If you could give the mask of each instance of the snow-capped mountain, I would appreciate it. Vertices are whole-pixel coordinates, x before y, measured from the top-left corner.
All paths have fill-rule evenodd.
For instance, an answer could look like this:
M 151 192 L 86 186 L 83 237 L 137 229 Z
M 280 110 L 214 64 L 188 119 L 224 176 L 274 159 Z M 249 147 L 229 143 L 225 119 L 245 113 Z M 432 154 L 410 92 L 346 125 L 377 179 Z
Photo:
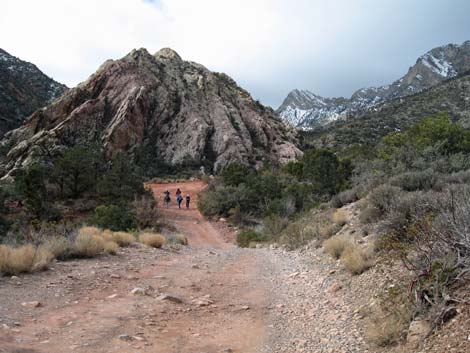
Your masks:
M 359 89 L 349 98 L 325 98 L 317 95 L 307 90 L 295 90 L 291 91 L 277 111 L 284 119 L 294 126 L 303 129 L 309 129 L 318 125 L 324 125 L 340 118 L 345 118 L 349 115 L 359 110 L 368 109 L 376 105 L 395 98 L 414 94 L 431 87 L 445 80 L 470 70 L 470 40 L 460 45 L 451 44 L 435 48 L 418 58 L 416 62 L 403 77 L 389 85 Z
M 8 131 L 20 126 L 23 120 L 39 108 L 43 107 L 59 97 L 67 88 L 67 87 L 55 81 L 44 74 L 34 65 L 28 62 L 23 61 L 1 49 L 0 50 L 0 138 Z

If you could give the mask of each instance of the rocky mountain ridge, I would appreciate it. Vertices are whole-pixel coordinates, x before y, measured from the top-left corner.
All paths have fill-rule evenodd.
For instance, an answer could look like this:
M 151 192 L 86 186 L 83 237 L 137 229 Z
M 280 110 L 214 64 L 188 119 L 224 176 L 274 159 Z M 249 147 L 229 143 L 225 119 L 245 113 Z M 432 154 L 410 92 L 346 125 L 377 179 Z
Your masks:
M 333 148 L 337 150 L 347 150 L 354 146 L 373 146 L 384 136 L 390 132 L 403 130 L 415 124 L 428 116 L 444 113 L 448 115 L 451 120 L 466 128 L 470 128 L 470 71 L 445 81 L 414 95 L 396 98 L 377 105 L 373 109 L 361 111 L 347 119 L 340 119 L 324 126 L 320 126 L 312 130 L 302 132 L 305 143 L 321 148 Z
M 2 163 L 3 175 L 8 174 L 36 159 L 46 159 L 59 154 L 67 147 L 78 144 L 100 143 L 108 158 L 112 159 L 121 151 L 132 156 L 137 148 L 144 147 L 151 152 L 153 159 L 172 165 L 210 163 L 216 172 L 232 162 L 257 165 L 265 161 L 280 163 L 299 157 L 301 153 L 297 146 L 295 131 L 286 125 L 273 110 L 254 101 L 250 95 L 225 74 L 211 72 L 202 65 L 184 60 L 173 50 L 166 48 L 151 56 L 145 49 L 134 50 L 122 59 L 106 61 L 89 79 L 66 93 L 50 105 L 37 111 L 19 128 L 8 133 L 0 144 L 7 152 Z
M 47 105 L 64 93 L 67 89 L 67 87 L 55 81 L 43 73 L 34 65 L 9 54 L 0 48 L 0 138 L 9 130 L 19 127 L 24 120 L 28 116 L 38 109 Z
M 389 85 L 378 87 L 363 88 L 357 91 L 349 98 L 324 98 L 306 90 L 292 90 L 277 111 L 284 119 L 294 126 L 303 129 L 308 129 L 327 124 L 338 119 L 345 118 L 362 110 L 366 110 L 393 99 L 418 93 L 439 83 L 470 70 L 470 40 L 460 45 L 450 44 L 435 48 L 418 58 L 416 62 L 403 77 Z

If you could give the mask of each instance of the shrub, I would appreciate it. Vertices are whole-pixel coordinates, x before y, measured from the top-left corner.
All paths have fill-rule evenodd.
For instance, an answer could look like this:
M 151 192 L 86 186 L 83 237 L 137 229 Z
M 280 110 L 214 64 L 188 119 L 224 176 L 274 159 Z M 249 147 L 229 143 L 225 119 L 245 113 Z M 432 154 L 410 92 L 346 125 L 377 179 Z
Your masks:
M 160 220 L 162 216 L 158 210 L 157 203 L 153 197 L 148 195 L 142 196 L 144 197 L 134 199 L 132 206 L 132 213 L 135 219 L 136 224 L 140 229 L 157 228 L 160 226 Z
M 395 315 L 389 314 L 389 315 L 378 317 L 373 319 L 369 319 L 370 322 L 366 325 L 365 334 L 366 340 L 376 346 L 383 347 L 388 346 L 395 343 L 399 342 L 404 335 L 407 328 L 406 323 L 400 317 Z
M 360 198 L 358 194 L 356 189 L 350 189 L 341 192 L 335 195 L 331 200 L 331 206 L 335 208 L 340 208 L 348 204 L 358 201 Z
M 434 188 L 437 183 L 439 179 L 439 175 L 435 171 L 431 169 L 426 170 L 422 171 L 409 172 L 398 175 L 390 180 L 391 185 L 399 187 L 406 191 L 428 190 Z
M 345 210 L 341 209 L 336 209 L 332 216 L 332 221 L 339 226 L 342 227 L 347 224 L 348 218 L 347 213 Z
M 272 215 L 267 217 L 263 220 L 264 230 L 263 228 L 263 233 L 269 238 L 276 238 L 280 236 L 284 229 L 288 226 L 289 222 L 287 218 L 281 217 L 276 215 Z
M 116 254 L 119 248 L 119 245 L 116 243 L 112 241 L 105 241 L 104 244 L 104 252 L 109 254 L 114 255 Z
M 92 227 L 83 227 L 80 231 L 73 244 L 73 255 L 78 257 L 91 258 L 96 256 L 103 252 L 104 250 L 105 239 L 101 236 L 101 232 L 99 229 Z
M 371 252 L 361 248 L 357 245 L 353 244 L 353 245 L 345 248 L 341 255 L 341 261 L 347 270 L 353 274 L 357 275 L 362 273 L 366 270 L 372 266 L 371 256 Z
M 179 233 L 175 234 L 173 234 L 166 237 L 167 242 L 170 243 L 178 244 L 183 245 L 188 245 L 188 241 L 187 237 L 183 234 Z
M 143 233 L 139 235 L 139 241 L 144 244 L 151 247 L 157 248 L 161 248 L 165 243 L 165 237 L 159 234 L 153 233 Z
M 110 229 L 114 231 L 125 230 L 132 229 L 135 225 L 135 219 L 131 212 L 130 212 L 128 208 L 122 205 L 101 205 L 96 208 L 94 213 L 91 219 L 91 223 L 101 228 L 106 229 Z
M 340 236 L 336 235 L 328 239 L 323 242 L 324 251 L 327 253 L 335 259 L 339 259 L 344 251 L 348 248 L 353 247 L 354 245 L 351 241 L 344 236 Z
M 237 238 L 237 244 L 241 247 L 249 247 L 251 242 L 252 243 L 261 242 L 266 241 L 266 237 L 259 233 L 253 230 L 249 229 L 245 229 L 238 233 Z
M 0 246 L 0 271 L 6 275 L 16 275 L 22 273 L 26 273 L 38 271 L 46 269 L 53 258 L 53 254 L 48 249 L 41 247 L 35 247 L 32 245 L 24 245 L 17 248 L 12 248 L 5 246 Z
M 392 206 L 396 204 L 399 197 L 403 195 L 403 191 L 400 188 L 386 184 L 384 184 L 372 190 L 368 197 L 369 205 L 374 208 L 375 208 L 382 214 L 390 210 Z
M 281 243 L 287 245 L 289 249 L 294 249 L 304 245 L 313 239 L 317 239 L 319 237 L 318 228 L 313 224 L 308 223 L 304 221 L 298 221 L 288 225 L 282 233 L 280 240 Z
M 132 234 L 125 232 L 113 232 L 109 230 L 102 231 L 102 235 L 107 241 L 111 241 L 116 243 L 121 247 L 126 247 L 130 246 L 134 241 L 135 243 L 135 238 Z
M 367 224 L 372 223 L 376 221 L 380 218 L 381 214 L 379 210 L 376 208 L 372 206 L 368 205 L 365 206 L 367 207 L 362 208 L 359 217 L 360 223 Z
M 54 236 L 46 239 L 42 246 L 53 254 L 54 258 L 61 260 L 65 260 L 71 257 L 73 253 L 73 248 L 70 240 L 63 236 Z

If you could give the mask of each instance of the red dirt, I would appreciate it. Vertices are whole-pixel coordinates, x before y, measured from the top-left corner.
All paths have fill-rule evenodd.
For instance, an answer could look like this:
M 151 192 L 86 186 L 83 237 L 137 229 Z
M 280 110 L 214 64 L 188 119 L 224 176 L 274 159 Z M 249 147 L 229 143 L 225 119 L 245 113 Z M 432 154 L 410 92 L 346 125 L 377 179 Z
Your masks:
M 261 260 L 253 255 L 250 250 L 239 249 L 232 244 L 226 243 L 220 233 L 210 222 L 206 221 L 196 209 L 197 194 L 205 186 L 200 181 L 176 184 L 153 184 L 148 186 L 161 201 L 164 189 L 168 188 L 172 194 L 173 204 L 171 208 L 163 211 L 168 220 L 189 237 L 189 247 L 154 249 L 141 246 L 120 250 L 117 256 L 103 256 L 95 259 L 57 262 L 50 271 L 13 278 L 0 279 L 0 352 L 17 353 L 56 353 L 77 352 L 81 353 L 116 352 L 126 353 L 147 352 L 151 353 L 220 352 L 229 348 L 236 352 L 255 352 L 265 339 L 265 316 L 269 292 L 268 285 L 261 280 Z M 175 206 L 174 193 L 177 187 L 192 195 L 191 210 L 180 210 Z M 180 304 L 156 299 L 162 293 L 177 295 L 184 301 Z M 214 304 L 199 307 L 192 300 L 209 295 Z M 26 308 L 20 303 L 38 300 L 43 305 L 38 308 Z M 147 288 L 148 295 L 133 295 L 129 292 L 136 287 Z

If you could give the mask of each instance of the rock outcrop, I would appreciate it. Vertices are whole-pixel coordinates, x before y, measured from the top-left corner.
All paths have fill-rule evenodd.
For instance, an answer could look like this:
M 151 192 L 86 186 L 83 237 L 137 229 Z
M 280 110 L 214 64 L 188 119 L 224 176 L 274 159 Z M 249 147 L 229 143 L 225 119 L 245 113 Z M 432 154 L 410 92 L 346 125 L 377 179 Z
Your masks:
M 23 121 L 36 110 L 45 106 L 64 93 L 67 87 L 53 80 L 40 71 L 35 65 L 21 60 L 0 49 L 0 138 L 8 131 L 20 126 Z
M 470 40 L 460 45 L 451 44 L 435 48 L 418 58 L 416 62 L 403 77 L 389 85 L 378 87 L 363 88 L 357 91 L 349 98 L 324 98 L 306 90 L 292 90 L 277 111 L 284 119 L 294 126 L 305 129 L 310 129 L 314 127 L 324 125 L 341 118 L 346 118 L 360 111 L 366 110 L 399 97 L 403 97 L 415 94 L 432 87 L 446 80 L 457 76 L 470 70 Z
M 272 109 L 262 106 L 225 74 L 211 72 L 202 65 L 184 60 L 173 50 L 166 48 L 151 56 L 145 49 L 134 50 L 121 60 L 108 60 L 85 82 L 70 90 L 52 104 L 35 112 L 21 127 L 7 134 L 0 144 L 9 151 L 4 158 L 3 175 L 27 164 L 34 159 L 51 157 L 70 145 L 100 142 L 107 156 L 111 159 L 120 152 L 126 152 L 132 157 L 134 151 L 141 146 L 150 150 L 154 159 L 173 165 L 210 163 L 216 171 L 233 162 L 255 165 L 264 161 L 285 162 L 300 156 L 301 152 L 296 146 L 295 132 L 284 123 Z

